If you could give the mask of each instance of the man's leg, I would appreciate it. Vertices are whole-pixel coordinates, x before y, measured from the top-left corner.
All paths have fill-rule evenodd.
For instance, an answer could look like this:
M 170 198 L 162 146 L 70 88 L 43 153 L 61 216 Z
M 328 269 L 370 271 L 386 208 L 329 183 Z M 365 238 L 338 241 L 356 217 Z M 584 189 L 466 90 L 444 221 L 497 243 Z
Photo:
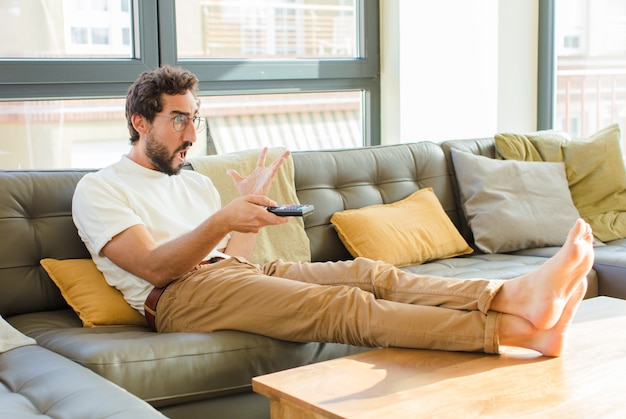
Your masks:
M 498 346 L 496 332 L 501 315 L 496 313 L 485 314 L 475 310 L 460 310 L 441 307 L 407 304 L 378 299 L 371 293 L 352 286 L 329 286 L 312 284 L 265 275 L 256 265 L 230 259 L 206 267 L 173 283 L 165 290 L 158 304 L 156 320 L 158 330 L 163 332 L 186 331 L 209 332 L 219 330 L 236 330 L 259 334 L 290 341 L 306 342 L 313 341 L 346 343 L 362 346 L 390 346 L 448 350 L 497 352 Z
M 268 275 L 321 285 L 343 285 L 360 288 L 373 294 L 376 298 L 408 304 L 444 307 L 459 310 L 478 310 L 486 314 L 492 300 L 505 281 L 499 280 L 448 278 L 419 275 L 401 270 L 390 264 L 363 258 L 358 258 L 349 261 L 308 263 L 275 261 L 260 267 Z
M 533 324 L 528 321 L 516 316 L 506 314 L 502 315 L 501 324 L 498 334 L 499 334 L 500 343 L 504 346 L 522 347 L 532 349 L 548 356 L 559 356 L 564 352 L 566 341 L 566 334 L 578 307 L 585 294 L 587 287 L 586 282 L 581 282 L 577 287 L 563 309 L 560 317 L 555 325 L 549 329 L 538 329 Z
M 580 218 L 568 235 L 566 242 L 556 255 L 551 258 L 537 270 L 529 274 L 507 281 L 492 302 L 490 309 L 524 318 L 533 324 L 536 328 L 544 330 L 552 327 L 558 322 L 565 307 L 575 293 L 577 298 L 583 282 L 586 290 L 586 277 L 592 266 L 594 257 L 593 246 L 593 235 L 590 226 Z
M 498 283 L 497 288 L 491 288 L 480 280 L 470 282 L 427 277 L 419 278 L 398 274 L 382 266 L 362 264 L 371 268 L 358 270 L 364 282 L 355 279 L 355 285 L 371 291 L 380 297 L 415 304 L 438 305 L 469 310 L 476 309 L 485 312 L 492 310 L 504 314 L 498 334 L 502 345 L 524 347 L 537 350 L 546 355 L 561 355 L 564 346 L 565 334 L 587 289 L 587 275 L 593 264 L 593 235 L 590 226 L 580 218 L 571 229 L 565 243 L 556 255 L 549 259 L 536 271 L 510 280 Z M 351 280 L 340 275 L 333 276 L 329 270 L 313 266 L 303 268 L 320 273 L 308 272 L 316 281 L 325 283 L 346 282 Z M 278 264 L 277 271 L 286 270 L 286 275 L 297 279 L 300 274 L 296 272 L 302 268 L 295 265 L 282 267 Z M 458 306 L 465 298 L 468 305 Z
M 504 313 L 499 333 L 502 345 L 525 347 L 539 351 L 545 355 L 560 356 L 565 348 L 565 336 L 578 307 L 587 290 L 587 275 L 593 264 L 593 236 L 590 225 L 579 219 L 571 230 L 563 247 L 538 270 L 530 274 L 506 282 L 491 303 L 491 309 Z
M 375 298 L 374 293 L 348 286 L 324 286 L 268 276 L 251 264 L 230 260 L 213 265 L 202 275 L 196 273 L 170 286 L 162 296 L 166 303 L 158 305 L 157 325 L 161 331 L 209 331 L 225 329 L 248 331 L 287 340 L 338 342 L 369 346 L 390 346 L 473 351 L 482 349 L 488 352 L 497 352 L 499 335 L 503 338 L 501 343 L 533 349 L 547 355 L 561 355 L 566 332 L 586 289 L 586 277 L 593 260 L 592 236 L 589 226 L 581 221 L 575 225 L 562 249 L 534 273 L 503 282 L 491 303 L 481 308 L 481 297 L 474 303 L 462 292 L 454 291 L 452 306 L 457 305 L 459 295 L 482 310 L 497 310 L 505 315 L 489 311 L 486 315 L 478 311 L 399 303 Z M 475 284 L 473 280 L 453 280 L 449 284 L 461 284 L 464 291 L 466 281 L 471 289 Z M 417 294 L 429 294 L 427 287 Z M 442 298 L 437 291 L 437 298 L 447 299 L 446 292 Z

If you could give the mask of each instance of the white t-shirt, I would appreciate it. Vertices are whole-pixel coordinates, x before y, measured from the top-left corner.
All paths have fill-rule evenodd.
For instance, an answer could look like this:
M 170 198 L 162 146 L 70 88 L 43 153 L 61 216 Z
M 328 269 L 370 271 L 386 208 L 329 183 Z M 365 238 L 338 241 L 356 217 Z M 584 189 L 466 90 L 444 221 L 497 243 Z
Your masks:
M 177 175 L 169 176 L 161 172 L 148 169 L 123 156 L 120 161 L 95 173 L 86 174 L 79 182 L 74 193 L 72 208 L 74 222 L 95 263 L 110 285 L 120 290 L 129 304 L 144 314 L 144 302 L 153 287 L 150 283 L 120 268 L 100 253 L 103 247 L 116 235 L 134 225 L 144 224 L 157 244 L 161 245 L 192 230 L 221 208 L 221 203 L 219 193 L 209 178 L 194 171 L 183 170 Z M 225 255 L 214 249 L 206 258 Z M 225 248 L 229 237 L 225 237 L 216 248 Z

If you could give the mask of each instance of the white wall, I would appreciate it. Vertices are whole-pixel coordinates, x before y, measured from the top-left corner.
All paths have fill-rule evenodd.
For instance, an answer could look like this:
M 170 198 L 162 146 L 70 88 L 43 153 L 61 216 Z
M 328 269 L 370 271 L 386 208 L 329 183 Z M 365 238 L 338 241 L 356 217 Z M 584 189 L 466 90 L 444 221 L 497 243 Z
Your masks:
M 537 77 L 538 55 L 538 0 L 499 0 L 499 36 L 500 44 L 498 50 L 499 55 L 498 64 L 498 131 L 527 132 L 537 130 Z
M 424 140 L 439 141 L 448 139 L 490 136 L 499 131 L 533 131 L 536 125 L 537 0 L 381 0 L 381 124 L 383 144 Z

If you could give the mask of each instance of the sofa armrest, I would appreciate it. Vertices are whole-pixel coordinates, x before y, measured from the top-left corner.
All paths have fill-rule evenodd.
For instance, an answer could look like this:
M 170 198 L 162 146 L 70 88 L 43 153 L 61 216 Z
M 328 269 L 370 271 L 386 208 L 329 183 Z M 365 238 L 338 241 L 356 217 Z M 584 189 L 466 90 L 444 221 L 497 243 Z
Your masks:
M 165 418 L 162 414 L 145 402 L 89 370 L 55 353 L 38 346 L 31 345 L 10 350 L 0 354 L 0 409 L 0 417 L 55 417 L 71 418 L 110 417 L 135 419 L 142 418 Z
M 617 298 L 626 299 L 626 252 L 604 252 L 597 249 L 594 264 L 594 269 L 598 275 L 599 295 L 609 296 Z

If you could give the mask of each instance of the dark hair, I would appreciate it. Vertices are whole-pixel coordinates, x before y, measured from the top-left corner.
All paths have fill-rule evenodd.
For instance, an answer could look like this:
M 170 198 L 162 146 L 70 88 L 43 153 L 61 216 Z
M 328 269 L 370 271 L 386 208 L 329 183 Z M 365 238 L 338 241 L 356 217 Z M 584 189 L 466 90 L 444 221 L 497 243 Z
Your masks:
M 196 97 L 197 91 L 198 79 L 193 73 L 178 67 L 164 66 L 156 70 L 143 72 L 133 84 L 128 88 L 126 99 L 126 107 L 125 114 L 130 134 L 130 140 L 132 144 L 139 139 L 139 134 L 132 125 L 131 117 L 135 114 L 141 115 L 149 122 L 153 121 L 157 113 L 161 111 L 163 106 L 161 98 L 162 94 L 174 95 L 179 94 L 184 94 L 190 90 Z

